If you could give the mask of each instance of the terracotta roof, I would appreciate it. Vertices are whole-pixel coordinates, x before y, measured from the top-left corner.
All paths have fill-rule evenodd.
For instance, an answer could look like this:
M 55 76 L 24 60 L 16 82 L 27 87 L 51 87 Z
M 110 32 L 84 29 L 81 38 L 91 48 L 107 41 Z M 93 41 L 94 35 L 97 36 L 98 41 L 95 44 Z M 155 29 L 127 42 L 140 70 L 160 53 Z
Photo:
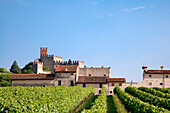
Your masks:
M 77 83 L 106 83 L 106 81 L 107 77 L 99 77 L 85 76 L 79 76 L 78 79 Z
M 144 73 L 149 74 L 170 74 L 170 70 L 144 70 Z
M 76 72 L 77 70 L 77 65 L 57 65 L 55 71 L 56 72 Z
M 12 74 L 11 80 L 52 80 L 56 77 L 55 76 L 54 74 Z
M 107 82 L 126 82 L 125 79 L 126 78 L 107 78 Z

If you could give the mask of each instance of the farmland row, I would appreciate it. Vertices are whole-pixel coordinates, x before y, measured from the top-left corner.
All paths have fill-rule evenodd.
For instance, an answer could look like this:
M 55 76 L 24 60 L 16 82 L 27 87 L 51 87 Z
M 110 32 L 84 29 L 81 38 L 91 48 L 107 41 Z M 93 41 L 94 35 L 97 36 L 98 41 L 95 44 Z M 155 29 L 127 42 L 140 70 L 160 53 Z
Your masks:
M 125 89 L 125 93 L 126 92 L 134 96 L 135 97 L 136 97 L 145 102 L 149 102 L 149 103 L 154 105 L 157 106 L 162 107 L 166 109 L 169 109 L 170 111 L 170 99 L 166 99 L 156 96 L 153 95 L 149 93 L 147 93 L 137 89 L 137 88 L 129 86 L 130 87 L 126 87 Z

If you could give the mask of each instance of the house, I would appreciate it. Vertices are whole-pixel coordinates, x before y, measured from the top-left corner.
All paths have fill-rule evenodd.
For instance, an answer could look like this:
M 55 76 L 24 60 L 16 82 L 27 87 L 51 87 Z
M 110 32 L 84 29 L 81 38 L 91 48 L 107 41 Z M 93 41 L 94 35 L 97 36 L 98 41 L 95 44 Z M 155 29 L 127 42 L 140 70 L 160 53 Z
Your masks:
M 12 85 L 13 86 L 79 86 L 83 87 L 92 86 L 95 88 L 95 93 L 98 94 L 100 93 L 102 87 L 105 86 L 107 90 L 107 94 L 113 94 L 113 88 L 118 85 L 121 87 L 125 82 L 125 78 L 111 78 L 110 67 L 100 67 L 96 68 L 92 67 L 88 67 L 84 66 L 84 62 L 82 61 L 74 61 L 68 60 L 70 61 L 64 61 L 62 57 L 57 56 L 53 55 L 48 55 L 47 50 L 47 48 L 40 48 L 40 59 L 38 58 L 34 61 L 33 66 L 33 70 L 34 74 L 12 74 L 12 79 L 11 77 Z M 50 70 L 51 71 L 47 71 L 43 70 L 43 66 L 48 66 Z

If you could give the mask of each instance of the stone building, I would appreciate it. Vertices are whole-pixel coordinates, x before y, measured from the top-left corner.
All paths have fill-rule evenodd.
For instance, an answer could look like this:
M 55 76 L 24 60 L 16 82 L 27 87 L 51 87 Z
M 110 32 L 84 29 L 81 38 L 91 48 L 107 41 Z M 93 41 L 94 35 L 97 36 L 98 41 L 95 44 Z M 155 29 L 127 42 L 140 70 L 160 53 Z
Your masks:
M 107 90 L 107 94 L 113 94 L 113 90 L 114 86 L 118 86 L 116 85 L 122 86 L 123 83 L 125 83 L 125 78 L 111 78 L 110 67 L 105 67 L 95 68 L 91 67 L 89 68 L 85 66 L 83 61 L 74 61 L 68 60 L 70 61 L 64 61 L 62 57 L 57 56 L 53 55 L 48 55 L 47 50 L 47 48 L 40 48 L 40 56 L 39 60 L 38 57 L 33 63 L 33 72 L 36 74 L 12 74 L 12 79 L 11 77 L 12 82 L 12 86 L 79 86 L 84 87 L 91 86 L 95 87 L 96 93 L 97 94 L 101 93 L 100 92 L 102 87 L 105 86 Z M 50 70 L 51 71 L 47 71 L 43 70 L 43 66 L 48 66 Z
M 160 65 L 160 69 L 148 69 L 147 66 L 144 66 L 142 67 L 143 71 L 143 81 L 138 83 L 127 83 L 123 84 L 123 88 L 127 87 L 127 86 L 142 87 L 140 86 L 151 87 L 156 87 L 165 88 L 169 88 L 170 86 L 170 70 L 164 70 L 162 65 L 161 67 Z

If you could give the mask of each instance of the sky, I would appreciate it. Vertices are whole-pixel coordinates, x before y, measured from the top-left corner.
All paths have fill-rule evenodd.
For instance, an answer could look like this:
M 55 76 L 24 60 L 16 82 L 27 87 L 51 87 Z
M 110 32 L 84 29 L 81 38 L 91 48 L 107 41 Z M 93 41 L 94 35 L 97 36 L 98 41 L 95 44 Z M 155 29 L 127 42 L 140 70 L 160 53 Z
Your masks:
M 40 57 L 40 47 L 48 47 L 48 54 L 54 54 L 62 57 L 66 60 L 70 59 L 84 61 L 87 67 L 102 67 L 100 66 L 111 67 L 111 77 L 125 77 L 127 82 L 133 81 L 136 82 L 141 82 L 143 78 L 141 77 L 143 72 L 142 67 L 144 65 L 148 66 L 148 69 L 160 69 L 161 64 L 166 69 L 170 69 L 170 0 L 0 0 L 0 67 L 5 67 L 10 68 L 15 59 L 21 69 L 30 62 Z

